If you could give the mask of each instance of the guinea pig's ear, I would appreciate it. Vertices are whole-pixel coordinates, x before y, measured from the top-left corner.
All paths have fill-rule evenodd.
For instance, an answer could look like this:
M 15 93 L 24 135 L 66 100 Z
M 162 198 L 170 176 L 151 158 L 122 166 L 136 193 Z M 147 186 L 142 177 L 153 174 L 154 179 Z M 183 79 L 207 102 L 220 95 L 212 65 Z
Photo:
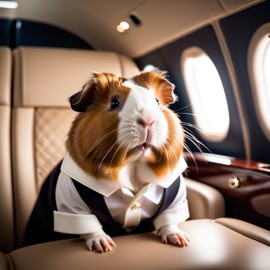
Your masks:
M 160 92 L 161 98 L 165 105 L 167 105 L 175 103 L 177 101 L 177 97 L 174 93 L 174 91 L 175 85 L 168 81 L 169 80 L 164 79 L 162 81 L 161 79 L 160 90 L 161 90 Z
M 177 101 L 177 97 L 174 93 L 175 85 L 166 79 L 166 72 L 156 69 L 150 72 L 151 73 L 155 73 L 155 79 L 157 82 L 156 86 L 157 96 L 160 101 L 162 101 L 163 105 L 168 105 L 173 103 Z
M 85 112 L 88 108 L 93 102 L 94 98 L 94 93 L 96 89 L 96 82 L 95 84 L 97 74 L 93 74 L 93 78 L 88 82 L 84 85 L 82 90 L 76 93 L 69 98 L 70 105 L 72 109 L 73 110 L 79 112 Z

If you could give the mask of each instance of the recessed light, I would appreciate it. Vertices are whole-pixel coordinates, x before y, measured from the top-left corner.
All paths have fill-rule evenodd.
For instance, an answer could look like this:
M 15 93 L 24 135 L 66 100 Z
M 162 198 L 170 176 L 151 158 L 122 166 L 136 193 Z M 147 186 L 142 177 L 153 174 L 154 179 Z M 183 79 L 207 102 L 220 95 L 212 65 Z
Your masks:
M 0 8 L 15 9 L 18 7 L 18 3 L 14 1 L 0 1 Z
M 130 26 L 126 21 L 122 21 L 118 26 L 117 24 L 117 28 L 116 26 L 118 32 L 123 33 L 124 33 L 128 30 Z
M 129 27 L 130 27 L 128 23 L 124 21 L 123 20 L 120 24 L 120 27 L 125 30 L 129 29 Z

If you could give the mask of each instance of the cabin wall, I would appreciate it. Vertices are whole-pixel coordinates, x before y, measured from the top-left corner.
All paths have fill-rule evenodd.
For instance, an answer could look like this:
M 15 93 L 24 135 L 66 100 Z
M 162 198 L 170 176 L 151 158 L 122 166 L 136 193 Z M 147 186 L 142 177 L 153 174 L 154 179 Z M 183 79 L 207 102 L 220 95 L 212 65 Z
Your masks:
M 202 48 L 212 59 L 221 77 L 224 87 L 229 108 L 230 108 L 230 115 L 234 115 L 234 121 L 230 121 L 230 125 L 228 134 L 224 141 L 217 143 L 208 142 L 195 128 L 185 127 L 187 129 L 191 132 L 204 144 L 208 147 L 211 152 L 219 154 L 242 157 L 245 157 L 245 151 L 243 141 L 243 137 L 240 120 L 228 71 L 220 46 L 212 26 L 208 25 L 193 33 L 153 52 L 143 57 L 136 60 L 137 64 L 142 68 L 149 63 L 164 70 L 168 71 L 169 79 L 175 83 L 176 89 L 176 93 L 179 98 L 179 100 L 173 108 L 179 112 L 180 118 L 184 123 L 191 123 L 192 125 L 196 125 L 194 116 L 193 115 L 192 106 L 188 98 L 187 92 L 180 67 L 180 59 L 183 52 L 186 49 L 194 46 Z M 187 140 L 187 143 L 192 151 L 198 151 L 197 147 L 191 142 Z M 202 151 L 209 151 L 204 147 L 202 146 Z
M 241 98 L 243 109 L 247 124 L 248 132 L 250 140 L 251 158 L 260 161 L 270 162 L 270 156 L 269 152 L 270 148 L 270 142 L 267 138 L 260 125 L 257 113 L 255 107 L 254 98 L 251 87 L 251 83 L 248 72 L 248 49 L 252 38 L 257 29 L 264 24 L 270 22 L 270 1 L 266 1 L 266 2 L 233 15 L 220 21 L 220 26 L 225 37 L 234 68 L 239 88 L 239 94 Z M 269 77 L 270 75 L 270 69 L 269 71 Z
M 182 72 L 180 66 L 181 55 L 185 49 L 194 46 L 200 47 L 208 54 L 215 65 L 221 78 L 223 85 L 229 109 L 230 119 L 230 124 L 227 136 L 221 142 L 215 142 L 208 140 L 195 128 L 188 128 L 206 147 L 201 147 L 202 152 L 211 152 L 217 154 L 226 155 L 265 162 L 270 162 L 270 156 L 267 149 L 270 149 L 270 142 L 265 135 L 259 123 L 259 118 L 256 113 L 253 95 L 252 96 L 250 80 L 248 73 L 248 48 L 252 37 L 257 29 L 265 23 L 270 21 L 270 1 L 266 1 L 225 18 L 213 22 L 171 43 L 161 47 L 136 59 L 136 62 L 141 69 L 150 64 L 154 66 L 168 71 L 170 80 L 176 84 L 176 93 L 179 97 L 179 101 L 175 104 L 173 108 L 179 111 L 181 120 L 195 125 L 195 119 L 190 101 L 187 94 L 188 90 L 185 85 Z M 197 147 L 191 142 L 187 141 L 188 146 L 195 152 L 199 151 Z

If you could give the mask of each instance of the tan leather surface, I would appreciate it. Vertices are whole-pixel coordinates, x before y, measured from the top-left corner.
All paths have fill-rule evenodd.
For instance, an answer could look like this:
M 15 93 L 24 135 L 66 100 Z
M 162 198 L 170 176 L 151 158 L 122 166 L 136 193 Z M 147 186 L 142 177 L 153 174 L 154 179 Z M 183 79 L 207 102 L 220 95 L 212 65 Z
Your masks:
M 0 94 L 0 105 L 9 105 L 10 107 L 11 101 L 10 103 L 11 97 L 11 72 L 12 60 L 12 56 L 10 48 L 6 47 L 2 47 L 0 46 Z
M 37 189 L 35 175 L 35 164 L 33 148 L 34 138 L 33 129 L 34 109 L 28 108 L 14 108 L 12 114 L 12 163 L 13 183 L 15 208 L 16 228 L 17 238 L 16 240 L 19 247 L 22 243 L 25 227 L 37 197 Z
M 250 238 L 269 246 L 270 248 L 270 233 L 268 230 L 261 228 L 249 223 L 239 220 L 228 218 L 220 218 L 215 221 L 216 222 L 223 225 L 244 235 Z M 270 252 L 269 255 L 270 257 Z
M 106 254 L 99 254 L 88 251 L 84 242 L 80 240 L 68 240 L 48 243 L 29 247 L 17 250 L 9 254 L 9 260 L 14 269 L 26 270 L 33 269 L 46 270 L 63 269 L 67 270 L 82 269 L 130 269 L 154 270 L 181 269 L 236 269 L 265 270 L 270 269 L 270 258 L 269 254 L 270 248 L 220 224 L 216 223 L 211 220 L 193 220 L 185 223 L 180 227 L 190 234 L 191 238 L 191 244 L 187 247 L 181 248 L 161 243 L 160 238 L 154 234 L 143 234 L 117 237 L 113 238 L 117 245 L 113 252 Z
M 87 80 L 89 80 L 93 71 L 102 72 L 110 72 L 120 76 L 124 75 L 128 77 L 137 73 L 138 69 L 133 61 L 115 53 L 111 52 L 106 52 L 83 50 L 69 49 L 21 47 L 14 51 L 15 65 L 14 94 L 14 105 L 17 106 L 68 106 L 68 97 L 80 90 Z
M 119 55 L 119 60 L 121 69 L 121 73 L 123 77 L 128 78 L 133 76 L 138 73 L 138 68 L 132 60 L 131 62 L 131 59 L 125 56 L 121 55 Z
M 220 192 L 213 188 L 209 186 L 194 180 L 185 177 L 185 181 L 187 188 L 188 192 L 187 194 L 188 202 L 190 210 L 190 219 L 195 219 L 208 218 L 212 219 L 225 216 L 225 204 L 224 199 Z
M 0 251 L 7 252 L 13 249 L 14 243 L 14 232 L 13 205 L 13 194 L 12 189 L 11 166 L 10 134 L 10 123 L 11 109 L 10 105 L 11 85 L 11 52 L 9 48 L 4 47 L 0 47 L 0 215 L 1 219 L 0 226 Z

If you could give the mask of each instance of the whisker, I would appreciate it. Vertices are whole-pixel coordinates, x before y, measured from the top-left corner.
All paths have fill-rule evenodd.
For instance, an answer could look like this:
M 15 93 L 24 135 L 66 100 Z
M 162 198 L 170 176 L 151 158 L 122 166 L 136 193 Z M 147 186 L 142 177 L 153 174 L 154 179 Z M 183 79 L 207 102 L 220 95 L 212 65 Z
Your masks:
M 167 143 L 173 153 L 175 157 L 176 163 L 178 159 L 174 149 L 171 143 L 168 141 Z
M 88 152 L 88 154 L 92 152 L 92 150 L 94 150 L 106 137 L 115 132 L 119 131 L 119 128 L 116 129 L 111 131 L 107 133 L 101 137 L 97 139 L 87 152 Z
M 187 105 L 176 110 L 173 111 L 176 112 L 176 113 L 187 108 L 191 107 L 191 104 Z
M 183 112 L 179 112 L 176 114 L 181 115 L 190 115 L 196 117 L 198 117 L 193 113 Z
M 205 148 L 206 148 L 207 151 L 211 153 L 211 150 L 206 146 L 202 143 L 200 142 L 196 143 L 198 142 L 194 139 L 188 136 L 186 137 L 199 151 L 199 152 L 203 154 L 202 148 L 201 148 L 200 144 Z
M 99 165 L 99 169 L 101 167 L 103 162 L 104 162 L 105 159 L 113 148 L 119 141 L 118 139 L 110 148 L 106 153 L 101 161 Z
M 111 166 L 113 160 L 115 156 L 120 149 L 123 144 L 125 143 L 125 141 L 124 139 L 122 143 L 120 143 L 120 144 L 116 150 L 110 162 L 109 166 Z M 118 142 L 120 141 L 119 139 Z
M 194 155 L 190 149 L 187 144 L 184 143 L 183 148 L 184 146 L 184 148 L 190 155 L 195 166 L 196 170 L 197 174 L 198 172 L 198 165 L 196 159 Z
M 199 141 L 197 141 L 197 139 L 192 135 L 185 134 L 185 138 L 188 140 L 198 149 L 200 153 L 204 153 L 203 152 L 200 145 L 200 144 L 204 145 Z
M 203 152 L 201 148 L 202 145 L 207 151 L 209 151 L 211 154 L 211 150 L 195 136 L 191 131 L 184 128 L 183 129 L 184 133 L 186 138 L 191 142 L 192 142 L 194 146 L 196 146 L 197 150 L 198 149 L 202 154 Z
M 127 156 L 127 154 L 130 148 L 130 146 L 132 142 L 129 142 L 129 143 L 126 150 L 125 156 Z
M 183 122 L 182 125 L 184 126 L 193 128 L 203 134 L 205 134 L 205 132 L 200 129 L 200 128 L 193 124 L 185 122 Z
M 170 157 L 169 157 L 167 149 L 165 147 L 165 152 L 167 159 L 167 163 L 169 166 L 170 162 Z

